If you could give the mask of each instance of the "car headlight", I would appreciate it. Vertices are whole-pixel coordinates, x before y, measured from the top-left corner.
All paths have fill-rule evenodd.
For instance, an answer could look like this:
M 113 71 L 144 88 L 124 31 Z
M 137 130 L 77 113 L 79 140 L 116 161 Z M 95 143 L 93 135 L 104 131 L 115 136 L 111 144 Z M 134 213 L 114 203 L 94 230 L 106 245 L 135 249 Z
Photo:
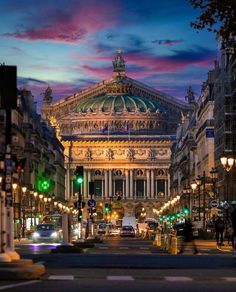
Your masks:
M 40 236 L 41 235 L 37 232 L 34 232 L 33 235 L 34 238 L 36 238 Z
M 55 237 L 54 238 L 58 236 L 57 232 L 53 232 L 51 235 L 51 237 Z

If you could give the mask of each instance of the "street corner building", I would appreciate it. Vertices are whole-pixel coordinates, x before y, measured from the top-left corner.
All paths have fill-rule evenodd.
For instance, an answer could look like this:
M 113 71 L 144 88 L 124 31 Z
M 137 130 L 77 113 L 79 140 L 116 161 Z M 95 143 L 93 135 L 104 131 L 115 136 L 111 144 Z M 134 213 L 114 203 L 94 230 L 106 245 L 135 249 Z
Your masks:
M 94 198 L 97 202 L 96 209 L 97 219 L 105 219 L 104 204 L 112 202 L 112 215 L 118 220 L 124 216 L 135 216 L 140 220 L 144 213 L 147 218 L 154 217 L 154 213 L 170 195 L 169 171 L 171 154 L 171 147 L 175 137 L 176 130 L 183 114 L 188 114 L 192 109 L 192 105 L 179 100 L 126 76 L 125 63 L 121 50 L 118 50 L 113 61 L 113 73 L 112 77 L 86 89 L 53 103 L 52 94 L 45 94 L 41 111 L 43 118 L 49 120 L 55 128 L 65 149 L 65 166 L 67 170 L 66 179 L 66 197 L 69 201 L 74 196 L 76 191 L 73 184 L 73 175 L 77 165 L 84 166 L 84 182 L 82 188 L 82 194 L 84 202 L 90 198 L 89 189 L 89 182 L 94 181 Z

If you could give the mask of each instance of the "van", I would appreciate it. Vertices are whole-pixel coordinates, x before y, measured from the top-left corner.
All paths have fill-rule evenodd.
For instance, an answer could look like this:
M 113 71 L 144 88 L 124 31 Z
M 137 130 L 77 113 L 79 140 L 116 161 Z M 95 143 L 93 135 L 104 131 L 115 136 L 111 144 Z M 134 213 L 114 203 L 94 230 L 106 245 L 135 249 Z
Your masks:
M 123 216 L 122 223 L 122 227 L 125 226 L 132 226 L 134 229 L 136 234 L 137 230 L 137 222 L 135 217 L 131 216 L 125 216 L 124 218 Z

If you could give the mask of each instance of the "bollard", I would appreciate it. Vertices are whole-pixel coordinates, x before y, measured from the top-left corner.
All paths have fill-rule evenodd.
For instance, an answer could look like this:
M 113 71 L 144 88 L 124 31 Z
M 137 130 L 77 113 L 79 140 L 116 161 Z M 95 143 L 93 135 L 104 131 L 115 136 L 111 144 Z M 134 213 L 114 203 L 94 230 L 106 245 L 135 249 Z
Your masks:
M 171 238 L 171 249 L 170 250 L 171 254 L 175 254 L 175 256 L 178 252 L 177 242 L 177 238 L 176 235 L 172 235 Z
M 155 245 L 159 247 L 161 247 L 162 244 L 161 239 L 161 233 L 156 233 L 154 241 L 154 245 Z

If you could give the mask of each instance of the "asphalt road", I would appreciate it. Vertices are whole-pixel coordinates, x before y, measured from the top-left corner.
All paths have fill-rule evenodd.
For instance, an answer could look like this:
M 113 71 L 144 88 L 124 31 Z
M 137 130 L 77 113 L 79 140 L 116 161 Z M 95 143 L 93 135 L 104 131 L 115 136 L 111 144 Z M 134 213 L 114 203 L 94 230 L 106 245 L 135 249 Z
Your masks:
M 32 258 L 36 262 L 41 262 L 45 264 L 47 271 L 46 275 L 39 281 L 15 282 L 4 281 L 0 282 L 0 290 L 17 291 L 48 291 L 120 291 L 164 291 L 236 291 L 236 263 L 228 249 L 218 250 L 213 242 L 198 242 L 200 254 L 196 255 L 192 255 L 190 250 L 186 250 L 186 253 L 182 255 L 172 255 L 159 252 L 157 248 L 153 246 L 151 242 L 145 241 L 138 239 L 126 239 L 114 238 L 101 244 L 97 244 L 95 248 L 86 251 L 82 254 L 69 254 L 49 253 L 52 246 L 44 245 L 35 246 L 28 243 L 22 244 L 17 246 L 17 250 L 21 255 L 22 258 Z

